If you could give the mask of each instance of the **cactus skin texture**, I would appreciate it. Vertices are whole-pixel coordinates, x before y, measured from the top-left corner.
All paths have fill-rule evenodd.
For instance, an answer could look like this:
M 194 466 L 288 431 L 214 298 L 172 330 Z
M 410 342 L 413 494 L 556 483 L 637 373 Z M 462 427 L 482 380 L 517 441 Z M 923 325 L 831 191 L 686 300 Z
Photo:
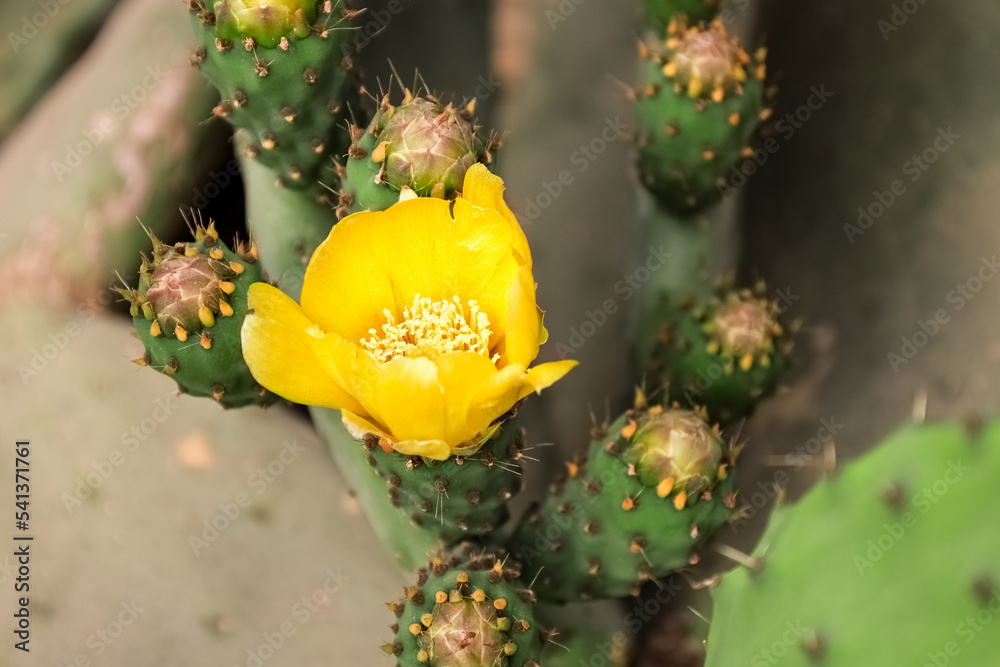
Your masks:
M 715 17 L 718 11 L 718 0 L 643 0 L 643 11 L 646 24 L 660 36 L 666 35 L 671 21 L 684 17 L 691 23 L 702 21 L 708 21 Z
M 640 45 L 640 84 L 635 92 L 638 129 L 636 137 L 642 181 L 667 211 L 680 216 L 690 216 L 720 199 L 727 190 L 727 176 L 746 156 L 759 121 L 770 114 L 764 107 L 764 50 L 760 49 L 752 59 L 727 32 L 721 21 L 717 20 L 707 27 L 686 28 L 683 22 L 673 21 L 666 41 Z
M 468 549 L 465 557 L 434 558 L 428 567 L 417 571 L 417 586 L 404 588 L 405 599 L 387 604 L 398 620 L 392 627 L 395 640 L 383 646 L 386 653 L 395 656 L 397 665 L 403 667 L 538 667 L 543 644 L 548 636 L 537 624 L 533 612 L 535 594 L 519 580 L 520 572 L 516 565 L 505 565 L 502 559 L 494 555 L 469 556 Z
M 135 360 L 137 364 L 150 367 L 173 378 L 182 392 L 201 397 L 211 397 L 226 408 L 271 404 L 278 398 L 260 386 L 253 378 L 242 356 L 241 330 L 247 309 L 247 290 L 252 283 L 264 280 L 256 258 L 256 246 L 239 247 L 235 253 L 219 240 L 214 224 L 196 229 L 195 242 L 168 246 L 153 237 L 153 261 L 143 258 L 138 289 L 125 288 L 118 291 L 129 301 L 135 329 L 146 350 L 143 358 Z
M 416 195 L 453 199 L 463 183 L 466 170 L 476 162 L 491 164 L 496 140 L 483 141 L 473 120 L 474 100 L 463 109 L 456 110 L 451 104 L 444 106 L 430 95 L 414 97 L 408 90 L 403 101 L 398 107 L 390 105 L 386 96 L 366 130 L 354 127 L 346 167 L 341 170 L 342 189 L 338 211 L 340 217 L 363 210 L 381 211 L 398 202 L 402 191 L 407 188 Z
M 1000 500 L 995 474 L 1000 467 L 1000 423 L 905 426 L 870 453 L 814 487 L 797 504 L 776 509 L 750 563 L 724 575 L 714 593 L 714 613 L 707 645 L 707 667 L 780 664 L 784 667 L 859 665 L 994 665 L 1000 650 L 1000 633 L 994 628 L 1000 608 L 1000 532 L 996 531 L 995 510 Z
M 348 111 L 344 102 L 352 64 L 348 53 L 350 12 L 344 10 L 342 1 L 328 0 L 307 11 L 314 5 L 296 0 L 285 0 L 270 7 L 247 7 L 238 0 L 191 0 L 190 6 L 200 45 L 191 60 L 220 91 L 221 99 L 213 114 L 226 119 L 236 128 L 244 159 L 258 160 L 276 173 L 277 182 L 284 187 L 309 190 L 319 201 L 330 204 L 329 190 L 318 181 L 330 179 L 324 171 L 332 157 L 346 150 L 344 126 Z
M 434 534 L 445 544 L 453 544 L 489 533 L 503 525 L 509 517 L 508 501 L 521 490 L 522 480 L 520 475 L 524 433 L 511 425 L 503 428 L 476 453 L 466 457 L 453 457 L 440 461 L 386 451 L 379 445 L 377 436 L 370 436 L 364 442 L 370 464 L 378 476 L 386 480 L 390 502 L 411 517 L 413 523 Z
M 759 401 L 774 391 L 790 364 L 796 322 L 786 326 L 779 321 L 777 303 L 767 298 L 765 285 L 761 282 L 752 289 L 732 290 L 722 284 L 711 297 L 678 302 L 665 299 L 655 314 L 656 321 L 663 322 L 646 368 L 647 383 L 652 387 L 665 387 L 668 400 L 686 406 L 700 406 L 705 408 L 712 422 L 728 425 L 750 414 Z
M 664 410 L 658 406 L 644 408 L 640 399 L 638 407 L 625 413 L 591 444 L 586 460 L 568 464 L 568 479 L 557 481 L 542 506 L 529 512 L 515 532 L 509 547 L 512 555 L 522 560 L 528 577 L 542 568 L 535 586 L 540 601 L 565 602 L 639 594 L 642 584 L 697 561 L 697 549 L 735 514 L 734 482 L 731 467 L 736 452 L 723 446 L 717 432 L 691 410 Z M 676 481 L 669 475 L 651 486 L 642 482 L 651 471 L 628 460 L 637 448 L 649 447 L 648 431 L 658 429 L 663 440 L 689 439 L 701 453 L 706 443 L 718 454 L 707 457 L 694 485 Z

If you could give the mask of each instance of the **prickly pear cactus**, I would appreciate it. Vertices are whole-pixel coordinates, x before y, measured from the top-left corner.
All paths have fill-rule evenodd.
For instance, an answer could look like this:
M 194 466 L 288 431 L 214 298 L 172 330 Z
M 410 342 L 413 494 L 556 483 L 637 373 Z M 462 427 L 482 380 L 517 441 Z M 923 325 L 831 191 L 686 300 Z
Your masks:
M 506 426 L 474 454 L 467 456 L 453 456 L 443 461 L 385 451 L 378 443 L 378 436 L 370 436 L 365 442 L 369 463 L 380 477 L 385 478 L 390 501 L 394 506 L 408 513 L 414 523 L 437 535 L 444 542 L 450 544 L 492 532 L 503 525 L 509 516 L 508 502 L 521 488 L 521 464 L 524 436 L 522 431 L 512 426 Z
M 319 184 L 323 168 L 346 148 L 344 126 L 349 115 L 344 100 L 352 63 L 348 53 L 351 14 L 341 1 L 281 0 L 264 4 L 251 0 L 191 0 L 190 7 L 201 43 L 191 60 L 219 90 L 223 100 L 214 108 L 215 115 L 226 119 L 234 126 L 245 158 L 260 161 L 275 173 L 282 187 L 311 190 L 319 200 L 328 201 L 329 190 Z
M 427 665 L 431 667 L 538 667 L 545 635 L 537 625 L 533 612 L 534 592 L 519 580 L 520 572 L 515 565 L 506 565 L 494 555 L 474 556 L 467 559 L 435 557 L 428 567 L 417 572 L 417 585 L 404 589 L 406 598 L 388 605 L 398 620 L 392 627 L 396 639 L 382 648 L 394 657 L 400 667 Z
M 535 589 L 542 601 L 571 601 L 638 594 L 641 585 L 698 560 L 696 550 L 734 514 L 735 499 L 731 467 L 736 453 L 724 444 L 716 431 L 694 412 L 653 406 L 647 409 L 641 404 L 615 421 L 602 436 L 591 443 L 586 460 L 568 463 L 568 479 L 556 482 L 543 505 L 533 510 L 519 525 L 510 544 L 511 553 L 522 560 L 528 577 L 540 571 Z
M 750 564 L 724 575 L 714 595 L 714 613 L 708 643 L 707 667 L 778 664 L 790 667 L 820 665 L 993 665 L 1000 650 L 1000 632 L 988 626 L 1000 612 L 1000 533 L 994 527 L 994 509 L 1000 501 L 995 475 L 1000 466 L 1000 424 L 993 423 L 982 429 L 949 424 L 904 427 L 867 455 L 816 486 L 797 504 L 776 510 Z
M 684 17 L 691 23 L 711 20 L 718 11 L 718 0 L 643 0 L 643 10 L 645 23 L 660 36 L 665 36 L 672 21 Z
M 636 137 L 642 181 L 665 209 L 678 215 L 690 215 L 721 198 L 727 191 L 727 176 L 751 151 L 750 144 L 759 122 L 770 113 L 764 107 L 765 52 L 762 48 L 751 58 L 728 32 L 720 19 L 707 26 L 687 27 L 682 19 L 671 22 L 666 40 L 640 44 L 641 69 L 639 87 L 635 90 L 638 130 Z
M 779 318 L 779 305 L 767 296 L 766 285 L 760 283 L 752 289 L 733 290 L 721 285 L 709 299 L 665 300 L 652 316 L 659 328 L 646 369 L 647 385 L 656 388 L 665 387 L 668 400 L 682 405 L 704 407 L 712 421 L 726 425 L 748 415 L 760 400 L 774 391 L 789 365 L 793 344 L 792 335 L 797 323 L 783 324 Z
M 211 397 L 225 407 L 240 407 L 253 404 L 268 405 L 277 399 L 254 380 L 242 356 L 241 329 L 247 310 L 247 291 L 250 284 L 264 280 L 257 262 L 257 247 L 239 245 L 235 253 L 221 242 L 213 224 L 197 227 L 194 242 L 168 246 L 154 237 L 152 260 L 143 258 L 138 287 L 119 289 L 119 293 L 128 300 L 135 330 L 145 349 L 144 357 L 136 360 L 137 364 L 150 367 L 171 377 L 182 392 L 201 397 Z
M 496 149 L 495 140 L 483 141 L 473 118 L 474 100 L 463 109 L 456 109 L 449 103 L 446 107 L 430 95 L 414 97 L 407 91 L 405 99 L 396 107 L 385 98 L 366 131 L 355 127 L 346 166 L 341 172 L 343 185 L 338 212 L 340 216 L 364 210 L 384 210 L 399 200 L 402 192 L 407 189 L 414 195 L 452 199 L 461 188 L 467 169 L 477 162 L 488 164 L 492 161 L 492 152 Z

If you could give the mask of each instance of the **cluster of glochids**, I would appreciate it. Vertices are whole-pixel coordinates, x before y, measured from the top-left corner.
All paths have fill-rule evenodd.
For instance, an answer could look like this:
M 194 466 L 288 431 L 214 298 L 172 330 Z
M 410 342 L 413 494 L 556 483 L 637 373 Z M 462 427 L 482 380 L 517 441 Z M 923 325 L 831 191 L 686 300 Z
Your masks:
M 784 325 L 779 316 L 783 306 L 768 295 L 766 286 L 761 280 L 751 289 L 735 289 L 721 283 L 708 297 L 664 298 L 651 316 L 661 323 L 646 368 L 646 382 L 649 387 L 664 391 L 669 401 L 688 406 L 702 406 L 713 421 L 727 425 L 748 415 L 759 401 L 774 391 L 790 363 L 794 334 L 800 324 L 796 321 Z
M 422 196 L 453 199 L 461 188 L 466 171 L 474 163 L 490 164 L 499 145 L 499 138 L 493 135 L 484 140 L 474 120 L 475 99 L 458 108 L 450 103 L 445 105 L 432 95 L 415 96 L 407 89 L 400 105 L 390 105 L 388 96 L 384 96 L 378 109 L 367 128 L 352 126 L 350 130 L 351 141 L 346 165 L 337 168 L 341 187 L 337 212 L 339 217 L 363 210 L 382 211 L 403 198 Z
M 509 516 L 508 501 L 522 489 L 521 464 L 525 447 L 524 432 L 519 428 L 503 427 L 472 456 L 452 456 L 442 461 L 416 456 L 403 456 L 393 451 L 391 445 L 380 445 L 378 436 L 371 435 L 363 441 L 368 453 L 368 463 L 386 483 L 391 504 L 408 513 L 414 523 L 433 532 L 446 544 L 453 544 L 462 540 L 490 533 L 504 524 Z
M 236 143 L 244 158 L 258 160 L 275 172 L 278 186 L 310 190 L 320 200 L 329 202 L 329 191 L 320 184 L 329 164 L 347 149 L 344 127 L 351 112 L 346 102 L 357 93 L 352 77 L 350 18 L 357 12 L 345 9 L 342 1 L 286 0 L 266 4 L 241 0 L 190 0 L 190 7 L 201 43 L 191 60 L 219 90 L 222 98 L 214 110 L 215 115 L 229 121 L 236 130 Z
M 539 667 L 541 650 L 551 634 L 539 628 L 532 610 L 536 595 L 520 581 L 521 572 L 516 564 L 505 564 L 500 556 L 489 554 L 476 555 L 472 547 L 459 548 L 461 555 L 445 558 L 435 557 L 427 567 L 418 571 L 416 585 L 404 588 L 405 598 L 387 605 L 398 620 L 391 628 L 396 638 L 383 646 L 385 652 L 396 657 L 397 665 L 411 667 L 423 664 L 432 667 Z
M 536 591 L 540 599 L 561 602 L 638 595 L 643 584 L 698 562 L 698 549 L 735 515 L 735 489 L 732 469 L 739 449 L 722 441 L 718 426 L 710 426 L 703 412 L 647 405 L 644 394 L 637 392 L 636 405 L 610 425 L 597 429 L 586 455 L 566 465 L 568 474 L 555 482 L 543 504 L 529 512 L 516 530 L 509 549 L 528 571 L 539 571 Z
M 193 242 L 167 245 L 152 235 L 152 258 L 143 257 L 136 289 L 127 285 L 117 291 L 129 302 L 136 334 L 145 346 L 145 355 L 135 361 L 172 377 L 182 392 L 196 396 L 211 397 L 226 407 L 271 403 L 276 399 L 253 379 L 242 355 L 241 330 L 247 307 L 247 291 L 252 283 L 263 280 L 256 245 L 239 243 L 235 253 L 220 241 L 213 223 L 206 226 L 197 225 Z
M 671 19 L 665 40 L 657 35 L 640 44 L 640 76 L 634 95 L 636 100 L 638 160 L 642 181 L 666 211 L 683 217 L 697 213 L 729 193 L 728 179 L 741 162 L 752 154 L 751 143 L 759 123 L 771 114 L 765 106 L 765 50 L 760 48 L 752 58 L 728 32 L 720 19 L 689 27 L 683 17 Z
M 736 569 L 723 575 L 713 591 L 713 614 L 707 644 L 707 667 L 780 663 L 794 667 L 857 665 L 933 665 L 960 664 L 978 665 L 995 664 L 1000 650 L 1000 633 L 990 628 L 1000 611 L 1000 530 L 984 529 L 1000 499 L 995 475 L 1000 466 L 1000 423 L 972 422 L 906 426 L 861 458 L 816 484 L 797 504 L 776 508 L 756 550 Z M 907 632 L 892 632 L 896 624 Z

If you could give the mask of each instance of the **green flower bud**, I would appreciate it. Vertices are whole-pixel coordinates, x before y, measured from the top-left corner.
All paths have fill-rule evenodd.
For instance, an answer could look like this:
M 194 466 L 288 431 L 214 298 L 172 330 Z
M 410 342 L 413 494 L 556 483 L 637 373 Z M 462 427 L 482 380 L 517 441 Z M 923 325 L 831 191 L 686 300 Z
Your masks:
M 310 26 L 316 15 L 316 3 L 309 0 L 215 0 L 212 7 L 215 17 L 216 33 L 219 38 L 240 41 L 250 37 L 263 46 L 269 48 L 277 46 L 283 38 L 302 38 L 309 34 Z
M 490 602 L 465 599 L 459 601 L 436 604 L 433 610 L 431 624 L 419 637 L 421 648 L 426 651 L 430 667 L 493 667 L 501 663 L 500 656 L 504 654 L 505 634 L 499 629 L 496 610 Z
M 656 488 L 665 495 L 673 490 L 684 491 L 689 496 L 711 489 L 719 478 L 719 472 L 723 457 L 723 443 L 721 437 L 698 415 L 692 411 L 679 409 L 663 410 L 652 409 L 641 417 L 624 455 L 625 460 L 633 466 L 640 481 L 646 486 Z
M 208 256 L 201 254 L 193 256 L 175 254 L 155 267 L 151 276 L 151 284 L 145 296 L 162 330 L 170 335 L 178 325 L 189 333 L 200 332 L 205 317 L 203 308 L 207 307 L 213 314 L 217 313 L 222 293 L 219 278 Z

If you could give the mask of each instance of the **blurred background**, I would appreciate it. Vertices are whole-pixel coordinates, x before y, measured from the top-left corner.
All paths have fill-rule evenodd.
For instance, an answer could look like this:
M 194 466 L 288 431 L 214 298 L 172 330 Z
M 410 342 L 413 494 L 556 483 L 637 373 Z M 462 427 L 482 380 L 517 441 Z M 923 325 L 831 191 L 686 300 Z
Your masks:
M 5 37 L 0 48 L 0 435 L 32 440 L 35 533 L 32 654 L 0 648 L 0 665 L 390 665 L 378 645 L 391 638 L 383 602 L 394 598 L 405 579 L 389 561 L 303 412 L 289 407 L 227 412 L 209 402 L 178 395 L 171 380 L 131 365 L 143 347 L 131 337 L 127 311 L 107 291 L 115 272 L 135 272 L 142 222 L 172 242 L 186 233 L 180 210 L 199 209 L 227 234 L 244 232 L 243 193 L 226 123 L 211 116 L 216 94 L 187 63 L 194 43 L 185 4 L 175 0 L 43 0 L 0 4 Z M 748 45 L 767 45 L 776 119 L 790 118 L 783 132 L 770 125 L 777 146 L 733 197 L 703 221 L 718 237 L 718 268 L 749 280 L 764 277 L 803 325 L 786 389 L 763 404 L 737 435 L 753 449 L 743 460 L 743 489 L 764 491 L 753 518 L 722 539 L 746 550 L 754 545 L 775 495 L 773 457 L 800 453 L 821 432 L 833 431 L 839 460 L 853 459 L 906 420 L 996 414 L 1000 405 L 1000 280 L 993 281 L 1000 244 L 1000 88 L 1000 6 L 993 0 L 939 2 L 734 0 L 722 14 Z M 497 167 L 532 246 L 540 301 L 551 337 L 541 360 L 555 359 L 587 317 L 642 260 L 636 236 L 637 192 L 633 147 L 627 130 L 592 159 L 573 159 L 608 127 L 630 126 L 638 24 L 633 4 L 577 0 L 372 0 L 357 21 L 358 62 L 369 89 L 401 95 L 392 68 L 409 84 L 416 69 L 434 92 L 460 100 L 476 97 L 481 121 L 505 135 Z M 526 420 L 533 443 L 554 443 L 530 472 L 527 496 L 542 494 L 541 478 L 586 443 L 592 419 L 618 412 L 633 392 L 628 353 L 630 303 L 572 351 L 581 366 L 530 406 Z M 701 622 L 681 604 L 647 626 L 638 662 L 644 665 L 699 664 L 698 650 L 683 648 L 686 625 Z M 0 555 L 0 616 L 10 618 L 12 557 Z M 808 465 L 787 474 L 790 495 L 801 495 L 819 472 Z M 278 651 L 260 650 L 286 622 L 293 628 Z M 3 456 L 0 477 L 12 479 L 12 457 Z M 553 190 L 565 169 L 572 181 Z

